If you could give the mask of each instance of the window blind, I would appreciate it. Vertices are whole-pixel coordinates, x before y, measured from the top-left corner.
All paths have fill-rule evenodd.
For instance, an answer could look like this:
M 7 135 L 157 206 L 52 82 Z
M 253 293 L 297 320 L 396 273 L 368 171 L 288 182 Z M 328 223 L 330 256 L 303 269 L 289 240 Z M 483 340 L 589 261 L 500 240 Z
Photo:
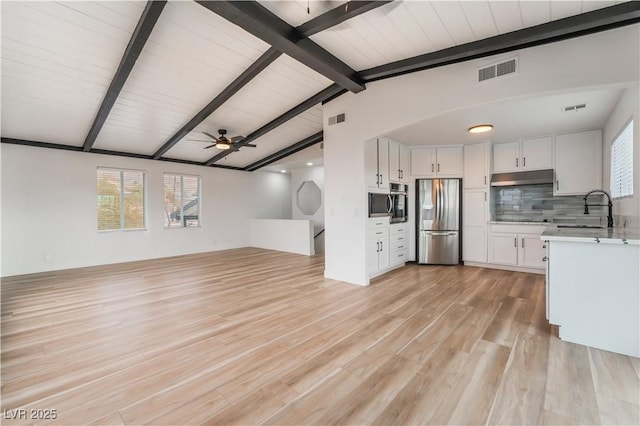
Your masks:
M 633 122 L 631 120 L 614 141 L 611 147 L 611 180 L 610 185 L 612 198 L 619 198 L 633 195 Z
M 183 227 L 191 227 L 200 225 L 200 177 L 196 176 L 169 174 L 164 174 L 164 223 L 166 228 Z
M 97 172 L 97 198 L 98 230 L 140 229 L 144 229 L 145 225 L 144 198 L 144 189 L 145 177 L 143 171 L 103 169 L 99 168 Z

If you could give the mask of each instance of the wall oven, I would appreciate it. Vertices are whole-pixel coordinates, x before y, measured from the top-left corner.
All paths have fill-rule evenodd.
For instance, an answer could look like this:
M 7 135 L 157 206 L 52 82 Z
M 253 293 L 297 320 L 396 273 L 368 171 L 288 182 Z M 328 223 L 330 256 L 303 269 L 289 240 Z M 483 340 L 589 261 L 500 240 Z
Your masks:
M 408 222 L 408 207 L 407 203 L 408 201 L 407 192 L 408 186 L 403 184 L 391 184 L 391 189 L 390 193 L 392 205 L 390 222 L 393 223 L 404 222 Z
M 389 194 L 373 193 L 369 193 L 369 217 L 379 217 L 390 216 L 390 223 L 406 222 L 408 219 L 407 192 L 407 185 L 397 184 L 391 184 L 391 189 Z

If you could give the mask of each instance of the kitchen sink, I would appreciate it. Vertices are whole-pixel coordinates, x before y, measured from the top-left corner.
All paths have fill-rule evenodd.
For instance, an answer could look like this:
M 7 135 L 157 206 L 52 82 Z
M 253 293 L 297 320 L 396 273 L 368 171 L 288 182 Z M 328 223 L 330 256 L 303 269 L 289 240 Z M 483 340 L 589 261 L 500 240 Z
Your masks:
M 593 225 L 568 224 L 564 225 L 557 225 L 558 228 L 578 228 L 597 229 L 602 229 L 605 227 Z

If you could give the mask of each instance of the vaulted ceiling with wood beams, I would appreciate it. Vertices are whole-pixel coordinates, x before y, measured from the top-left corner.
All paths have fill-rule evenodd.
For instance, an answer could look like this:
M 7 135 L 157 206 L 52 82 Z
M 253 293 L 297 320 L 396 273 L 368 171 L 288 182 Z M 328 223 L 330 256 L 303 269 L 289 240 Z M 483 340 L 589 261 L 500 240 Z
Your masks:
M 534 46 L 640 22 L 638 2 L 594 1 L 326 1 L 293 0 L 285 1 L 73 1 L 2 1 L 1 124 L 2 142 L 252 171 L 306 149 L 315 149 L 322 140 L 322 104 L 347 92 L 357 93 L 366 90 L 367 83 L 412 72 Z M 222 128 L 233 142 L 230 148 L 211 147 Z

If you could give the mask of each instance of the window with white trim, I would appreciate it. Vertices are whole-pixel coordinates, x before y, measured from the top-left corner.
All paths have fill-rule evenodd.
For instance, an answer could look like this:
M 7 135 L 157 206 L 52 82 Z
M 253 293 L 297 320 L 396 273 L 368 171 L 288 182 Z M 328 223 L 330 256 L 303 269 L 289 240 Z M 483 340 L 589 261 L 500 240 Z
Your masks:
M 165 228 L 191 227 L 196 227 L 200 225 L 200 176 L 194 176 L 164 173 L 164 224 Z
M 99 231 L 116 230 L 126 230 L 145 229 L 145 172 L 137 170 L 126 170 L 102 168 L 98 168 L 97 173 L 97 218 Z
M 612 198 L 619 198 L 633 196 L 633 121 L 630 121 L 615 139 L 611 146 L 611 178 L 610 185 Z

